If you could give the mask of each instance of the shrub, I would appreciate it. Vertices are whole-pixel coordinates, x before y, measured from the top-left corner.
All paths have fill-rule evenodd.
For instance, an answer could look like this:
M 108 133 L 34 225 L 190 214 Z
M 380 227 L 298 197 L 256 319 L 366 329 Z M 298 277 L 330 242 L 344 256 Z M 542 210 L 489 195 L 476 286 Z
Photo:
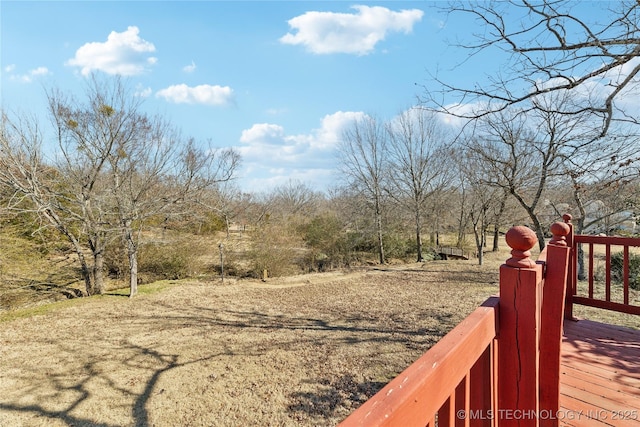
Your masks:
M 300 226 L 300 232 L 305 243 L 311 252 L 305 257 L 304 262 L 308 269 L 312 271 L 321 271 L 330 270 L 337 267 L 347 266 L 353 261 L 354 257 L 352 238 L 354 234 L 345 232 L 341 221 L 334 215 L 320 215 L 315 217 L 308 223 Z
M 103 254 L 104 258 L 104 265 L 106 273 L 111 279 L 121 280 L 125 277 L 128 271 L 128 264 L 127 255 L 120 240 L 113 243 L 108 244 Z
M 629 253 L 629 286 L 633 289 L 640 290 L 640 255 L 633 254 Z M 620 252 L 611 255 L 611 274 L 612 280 L 619 282 L 623 282 L 624 278 L 624 254 Z
M 386 256 L 389 258 L 394 258 L 405 259 L 413 257 L 417 252 L 416 242 L 412 237 L 408 237 L 401 232 L 396 231 L 394 232 L 390 232 L 384 235 L 383 242 L 385 249 Z
M 169 243 L 149 243 L 142 245 L 139 250 L 138 268 L 140 276 L 147 282 L 163 279 L 179 279 L 195 276 L 204 272 L 205 268 L 201 256 L 205 251 L 204 245 L 199 243 L 193 239 L 186 238 Z
M 300 240 L 286 224 L 280 225 L 266 224 L 256 229 L 252 236 L 252 240 L 251 247 L 247 255 L 250 262 L 250 275 L 257 278 L 261 278 L 265 269 L 270 277 L 275 277 L 298 273 L 299 269 L 297 265 L 297 261 L 301 256 L 296 248 L 300 248 L 301 244 Z
M 206 268 L 201 260 L 201 255 L 205 249 L 192 239 L 186 238 L 168 243 L 150 242 L 141 244 L 138 253 L 138 271 L 139 283 L 143 284 L 164 279 L 181 279 L 203 273 Z M 105 266 L 108 276 L 114 279 L 121 280 L 128 277 L 129 267 L 127 255 L 122 245 L 114 244 L 108 246 L 105 252 Z

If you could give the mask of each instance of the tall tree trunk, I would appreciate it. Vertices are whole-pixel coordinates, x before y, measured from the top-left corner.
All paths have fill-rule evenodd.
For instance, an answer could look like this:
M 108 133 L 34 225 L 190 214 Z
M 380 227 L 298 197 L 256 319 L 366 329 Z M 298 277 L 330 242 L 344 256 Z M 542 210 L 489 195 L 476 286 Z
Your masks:
M 539 250 L 542 251 L 545 247 L 545 237 L 543 228 L 537 216 L 531 211 L 530 213 L 530 217 L 534 224 L 535 230 L 536 235 L 538 239 Z
M 456 246 L 461 248 L 463 246 L 465 239 L 465 230 L 467 221 L 466 218 L 467 217 L 464 200 L 465 200 L 465 193 L 466 193 L 464 188 L 462 188 L 462 196 L 463 202 L 460 207 L 458 222 L 458 228 Z
M 494 225 L 493 236 L 493 244 L 492 251 L 496 253 L 499 249 L 499 226 L 496 222 Z
M 484 225 L 482 225 L 483 230 L 482 228 L 480 235 L 480 240 L 478 243 L 479 250 L 478 251 L 478 265 L 483 265 L 484 251 L 485 242 L 485 238 Z
M 478 265 L 483 265 L 483 254 L 486 241 L 485 224 L 484 217 L 486 214 L 486 212 L 482 212 L 482 217 L 479 218 L 474 216 L 473 211 L 471 214 L 471 220 L 473 225 L 473 229 L 476 247 L 478 255 Z
M 87 263 L 85 258 L 83 249 L 78 242 L 74 238 L 71 242 L 73 246 L 81 266 L 81 274 L 83 278 L 85 285 L 85 291 L 87 296 L 94 295 L 95 291 L 94 290 L 91 271 Z
M 539 250 L 542 251 L 545 247 L 545 237 L 543 228 L 535 212 L 535 207 L 537 203 L 537 199 L 533 204 L 529 205 L 525 202 L 521 195 L 519 194 L 512 188 L 511 193 L 525 210 L 533 223 L 535 232 L 538 240 Z
M 65 225 L 54 211 L 47 209 L 43 213 L 43 214 L 51 224 L 67 238 L 72 245 L 80 263 L 82 277 L 85 284 L 85 291 L 87 296 L 94 295 L 94 290 L 91 271 L 86 261 L 83 248 L 78 240 Z
M 105 290 L 104 275 L 104 246 L 103 239 L 100 235 L 95 235 L 88 241 L 93 257 L 93 265 L 91 270 L 91 274 L 93 279 L 93 294 L 103 294 Z
M 127 249 L 129 268 L 130 298 L 134 297 L 138 291 L 138 262 L 137 255 L 139 250 L 134 238 L 130 223 L 126 222 L 125 225 L 124 236 Z
M 577 255 L 576 253 L 577 260 L 577 276 L 578 280 L 585 280 L 586 277 L 585 272 L 585 262 L 584 258 L 585 256 L 584 249 L 582 243 L 578 243 L 577 248 Z M 575 234 L 582 234 L 584 229 L 584 221 L 586 213 L 585 213 L 584 208 L 581 204 L 579 205 L 582 216 L 575 221 L 574 222 L 574 230 Z
M 423 254 L 423 246 L 421 234 L 421 227 L 420 212 L 417 208 L 416 211 L 416 235 L 417 257 L 417 262 L 422 262 L 424 261 Z
M 376 223 L 378 242 L 379 260 L 380 264 L 385 264 L 385 254 L 383 240 L 383 234 L 382 215 L 381 210 L 380 203 L 379 199 L 376 199 L 375 204 L 375 211 Z
M 499 229 L 502 216 L 506 207 L 506 203 L 508 196 L 508 192 L 504 191 L 501 198 L 499 207 L 498 211 L 494 213 L 493 222 L 494 220 L 493 240 L 493 244 L 492 251 L 496 253 L 499 249 Z
M 93 270 L 94 286 L 94 290 L 95 294 L 103 294 L 105 290 L 104 273 L 104 255 L 102 250 L 101 250 L 93 254 L 94 260 Z

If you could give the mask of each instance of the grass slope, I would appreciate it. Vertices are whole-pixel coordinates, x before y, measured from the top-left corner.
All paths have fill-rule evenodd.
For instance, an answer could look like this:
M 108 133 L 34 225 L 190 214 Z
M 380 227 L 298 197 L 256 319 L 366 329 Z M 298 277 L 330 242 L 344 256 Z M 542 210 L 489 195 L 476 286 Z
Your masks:
M 46 312 L 0 322 L 0 425 L 23 426 L 119 426 L 152 425 L 232 426 L 243 425 L 311 426 L 336 424 L 425 351 L 488 296 L 496 292 L 497 269 L 485 270 L 469 263 L 437 262 L 396 268 L 302 276 L 262 282 L 225 280 L 225 284 L 187 281 L 166 284 L 163 289 L 131 300 L 117 295 L 73 300 Z

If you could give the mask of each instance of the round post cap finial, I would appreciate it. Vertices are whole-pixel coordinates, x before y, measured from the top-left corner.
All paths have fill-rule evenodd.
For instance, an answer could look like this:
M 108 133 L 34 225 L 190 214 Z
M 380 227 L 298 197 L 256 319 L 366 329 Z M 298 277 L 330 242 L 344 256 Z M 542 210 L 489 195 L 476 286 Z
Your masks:
M 513 256 L 506 261 L 506 265 L 518 268 L 531 268 L 535 266 L 535 262 L 530 258 L 531 254 L 530 250 L 538 241 L 535 232 L 529 228 L 524 226 L 514 226 L 507 231 L 505 238 L 508 246 L 512 248 L 511 255 Z
M 572 215 L 567 213 L 564 213 L 562 217 L 564 222 L 567 223 L 571 223 L 572 217 Z
M 556 222 L 551 225 L 550 230 L 553 236 L 549 243 L 554 244 L 558 246 L 567 246 L 566 237 L 570 233 L 570 228 L 568 224 L 563 222 Z

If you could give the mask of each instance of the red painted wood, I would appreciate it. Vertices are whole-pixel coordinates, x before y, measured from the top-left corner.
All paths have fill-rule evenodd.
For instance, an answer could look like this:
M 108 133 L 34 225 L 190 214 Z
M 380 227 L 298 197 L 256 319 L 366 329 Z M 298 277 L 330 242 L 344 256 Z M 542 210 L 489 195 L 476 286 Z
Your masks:
M 491 344 L 496 336 L 496 318 L 498 307 L 497 298 L 491 298 L 473 312 L 422 356 L 340 424 L 341 427 L 364 426 L 423 426 L 429 423 L 471 368 Z
M 543 288 L 543 296 L 541 314 L 540 345 L 540 358 L 542 362 L 539 368 L 540 389 L 539 393 L 540 399 L 540 410 L 554 414 L 559 410 L 560 385 L 559 385 L 561 350 L 564 314 L 564 306 L 570 258 L 570 248 L 566 246 L 566 242 L 557 235 L 561 233 L 565 235 L 570 232 L 569 227 L 563 228 L 557 224 L 553 224 L 554 239 L 546 247 L 545 278 Z M 558 419 L 553 417 L 541 417 L 540 425 L 546 427 L 558 427 Z
M 605 268 L 605 298 L 606 301 L 611 301 L 611 247 L 608 243 L 605 248 L 606 255 Z
M 469 409 L 470 413 L 481 415 L 470 420 L 470 425 L 474 427 L 491 427 L 493 418 L 489 415 L 496 413 L 495 409 L 491 385 L 496 383 L 491 381 L 493 377 L 492 368 L 493 352 L 490 345 L 485 351 L 472 368 L 469 375 L 471 388 L 470 392 Z
M 593 299 L 594 297 L 594 253 L 593 249 L 594 247 L 593 243 L 589 243 L 589 280 L 589 294 L 588 292 L 589 298 Z
M 539 359 L 539 347 L 538 336 L 540 324 L 539 314 L 542 296 L 542 265 L 536 264 L 529 268 L 515 268 L 504 265 L 500 267 L 500 327 L 498 364 L 500 371 L 498 382 L 498 409 L 500 414 L 527 413 L 536 413 L 539 409 L 539 399 L 538 395 L 539 385 L 538 371 Z M 538 426 L 537 419 L 510 416 L 499 419 L 499 425 L 503 427 L 516 426 Z
M 455 408 L 452 404 L 452 401 L 455 400 L 455 394 L 452 394 L 439 409 L 437 413 L 438 427 L 453 427 L 455 424 Z
M 469 375 L 467 374 L 459 384 L 456 388 L 455 393 L 455 413 L 460 415 L 461 411 L 465 411 L 462 413 L 467 413 L 470 407 L 469 402 L 469 383 L 470 385 Z M 469 422 L 468 417 L 455 416 L 455 427 L 469 427 Z
M 623 288 L 624 286 L 623 293 L 623 302 L 625 305 L 629 305 L 629 247 L 624 245 L 623 252 Z
M 566 317 L 572 313 L 572 304 L 579 304 L 631 314 L 640 314 L 640 305 L 634 305 L 630 299 L 629 280 L 629 247 L 640 247 L 640 238 L 632 238 L 624 237 L 575 235 L 567 241 L 572 241 L 572 266 L 568 280 L 568 288 L 574 292 L 567 292 L 567 308 L 564 313 Z M 578 244 L 588 244 L 588 270 L 587 274 L 588 286 L 587 296 L 577 293 L 577 280 L 575 274 L 577 262 L 575 256 Z M 595 245 L 604 245 L 605 251 L 605 263 L 604 298 L 596 297 L 594 270 L 595 260 L 594 249 Z M 612 287 L 611 270 L 611 264 L 612 246 L 621 247 L 623 255 L 623 283 L 622 290 L 617 290 Z
M 565 395 L 577 397 L 582 393 L 583 398 L 587 401 L 601 399 L 603 395 L 611 402 L 619 408 L 633 409 L 638 402 L 638 397 L 628 392 L 634 388 L 627 385 L 616 385 L 615 389 L 611 388 L 609 383 L 614 379 L 610 378 L 604 378 L 594 375 L 581 375 L 581 371 L 570 370 L 566 370 L 562 377 L 563 379 L 563 390 Z M 632 393 L 638 394 L 637 387 Z M 588 366 L 583 368 L 588 370 Z
M 630 418 L 622 419 L 614 419 L 614 413 L 602 408 L 597 407 L 584 402 L 579 399 L 568 396 L 563 396 L 563 404 L 562 411 L 559 418 L 562 426 L 589 427 L 636 427 L 640 426 L 640 422 Z
M 574 248 L 574 230 L 573 225 L 571 222 L 572 216 L 569 214 L 564 214 L 563 217 L 564 222 L 569 226 L 569 232 L 566 237 L 567 246 L 572 249 L 570 251 L 571 256 L 570 267 L 568 272 L 567 285 L 567 289 L 565 299 L 565 319 L 573 319 L 573 296 L 577 293 L 576 285 L 577 267 L 576 248 Z
M 593 299 L 585 297 L 575 296 L 573 299 L 574 304 L 579 304 L 599 308 L 625 313 L 631 314 L 640 315 L 640 306 L 630 305 L 608 301 Z
M 640 238 L 636 238 L 616 236 L 604 236 L 582 235 L 574 235 L 574 243 L 591 243 L 603 245 L 609 244 L 609 245 L 632 246 L 640 246 Z
M 582 414 L 582 416 L 563 424 L 579 427 L 586 426 L 627 426 L 640 427 L 640 331 L 623 327 L 585 320 L 565 323 L 565 336 L 562 349 L 561 386 L 561 408 L 564 414 Z
M 640 314 L 640 307 L 629 305 L 628 296 L 620 303 L 611 301 L 611 273 L 607 273 L 605 301 L 577 295 L 575 251 L 577 243 L 589 243 L 589 278 L 591 285 L 589 293 L 593 297 L 593 244 L 606 244 L 607 263 L 610 267 L 611 244 L 627 243 L 640 246 L 640 239 L 616 238 L 593 236 L 573 236 L 571 223 L 565 240 L 556 236 L 559 226 L 555 226 L 553 241 L 541 255 L 537 265 L 529 257 L 529 249 L 535 241 L 522 226 L 506 234 L 513 255 L 500 269 L 500 301 L 492 297 L 419 359 L 343 422 L 341 427 L 360 426 L 511 426 L 627 426 L 640 427 L 640 414 L 634 413 L 640 405 L 640 332 L 586 321 L 564 323 L 565 337 L 561 345 L 562 317 L 572 318 L 572 305 L 576 303 Z M 527 414 L 564 414 L 564 417 L 508 416 L 516 411 Z M 618 411 L 628 411 L 635 419 L 613 419 Z M 460 417 L 458 411 L 477 416 Z M 582 417 L 566 418 L 580 413 Z M 626 265 L 629 249 L 625 249 Z M 493 418 L 482 414 L 498 416 Z

